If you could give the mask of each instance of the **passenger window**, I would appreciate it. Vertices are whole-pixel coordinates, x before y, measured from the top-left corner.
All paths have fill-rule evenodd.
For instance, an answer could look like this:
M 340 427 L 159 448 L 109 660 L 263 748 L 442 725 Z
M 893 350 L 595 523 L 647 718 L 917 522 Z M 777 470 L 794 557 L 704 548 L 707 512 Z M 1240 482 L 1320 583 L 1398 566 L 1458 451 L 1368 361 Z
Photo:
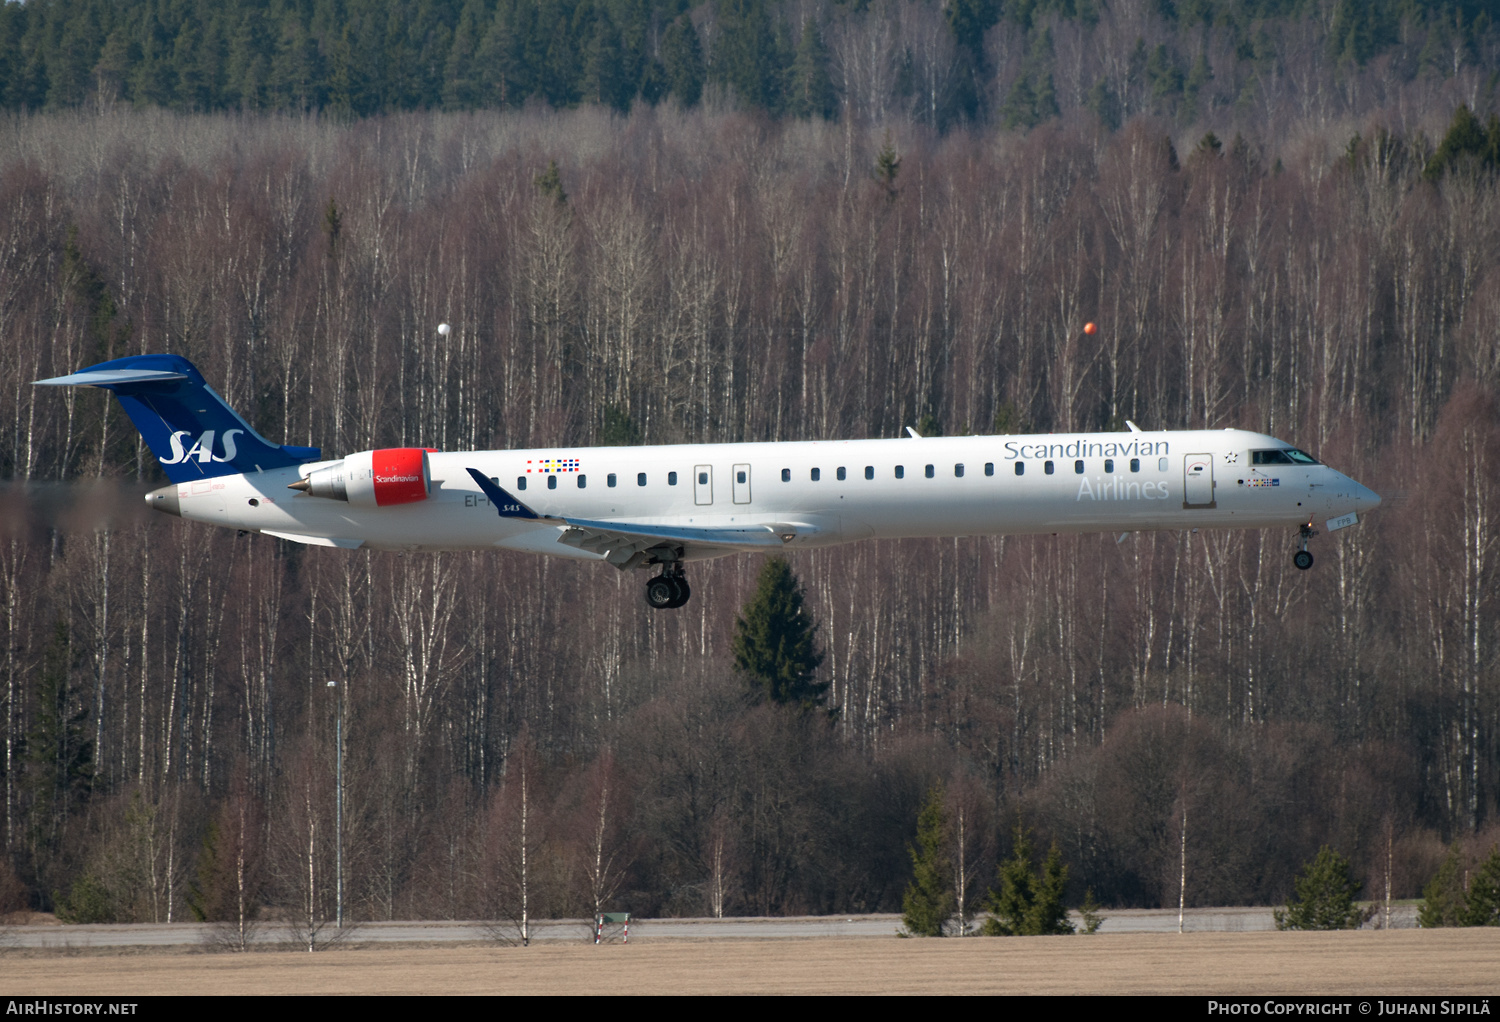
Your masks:
M 580 490 L 586 487 L 586 475 L 581 474 L 577 476 L 577 486 Z
M 744 484 L 747 480 L 747 473 L 744 471 L 738 471 L 736 477 L 738 484 Z
M 517 480 L 517 490 L 526 490 L 527 480 L 525 476 L 520 476 Z
M 638 486 L 643 487 L 647 485 L 647 473 L 642 472 L 638 473 L 637 482 Z
M 954 465 L 954 476 L 960 478 L 964 476 L 964 466 L 961 462 Z
M 1137 457 L 1130 460 L 1130 471 L 1137 474 L 1140 470 L 1140 461 Z
M 846 468 L 841 466 L 836 471 L 836 476 L 837 480 L 842 481 L 846 480 Z
M 548 489 L 556 489 L 557 479 L 555 475 L 548 475 L 547 482 Z
M 812 481 L 820 481 L 820 468 L 812 468 L 810 472 L 810 477 Z
M 1020 476 L 1024 475 L 1025 463 L 1018 461 L 1015 465 L 1015 475 Z
M 994 463 L 985 463 L 985 476 L 993 476 L 995 473 L 995 468 Z
M 791 478 L 791 472 L 789 468 L 783 468 L 781 471 L 781 480 L 784 482 L 790 482 Z
M 1104 463 L 1104 468 L 1105 474 L 1114 474 L 1114 461 L 1111 459 L 1106 459 Z
M 894 469 L 894 475 L 896 479 L 900 479 L 904 478 L 904 466 L 900 465 L 896 465 Z
M 1084 474 L 1084 460 L 1075 460 L 1074 467 L 1075 474 Z
M 1050 460 L 1044 461 L 1044 472 L 1049 475 L 1054 474 L 1054 462 Z
M 1158 470 L 1165 473 L 1168 469 L 1168 459 L 1164 457 L 1159 459 Z
M 617 484 L 617 476 L 614 472 L 607 475 L 607 487 L 614 488 Z
M 931 463 L 925 466 L 925 476 L 928 478 L 933 478 L 935 474 L 934 467 Z
M 707 472 L 700 472 L 698 475 L 698 485 L 706 485 L 708 482 L 708 476 Z
M 868 480 L 873 480 L 874 476 L 874 470 L 873 466 L 866 466 L 864 470 L 864 477 Z
M 668 473 L 668 485 L 673 486 L 677 485 L 677 473 L 674 471 Z

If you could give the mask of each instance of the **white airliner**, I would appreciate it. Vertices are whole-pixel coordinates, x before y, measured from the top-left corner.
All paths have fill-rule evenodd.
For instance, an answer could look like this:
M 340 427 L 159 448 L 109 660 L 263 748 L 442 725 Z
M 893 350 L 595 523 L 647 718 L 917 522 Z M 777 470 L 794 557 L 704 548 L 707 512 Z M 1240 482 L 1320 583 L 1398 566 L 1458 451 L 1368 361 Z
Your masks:
M 117 359 L 40 384 L 96 386 L 115 393 L 172 482 L 145 497 L 151 507 L 183 518 L 313 545 L 415 551 L 504 548 L 606 562 L 620 569 L 660 566 L 645 591 L 652 608 L 681 607 L 691 595 L 682 564 L 742 552 L 821 547 L 863 539 L 1213 528 L 1299 527 L 1298 569 L 1313 565 L 1308 543 L 1318 522 L 1332 531 L 1352 524 L 1381 498 L 1361 484 L 1272 436 L 1235 429 L 1127 433 L 919 438 L 818 442 L 743 443 L 457 452 L 391 447 L 320 461 L 320 449 L 271 444 L 232 411 L 188 360 L 169 354 Z

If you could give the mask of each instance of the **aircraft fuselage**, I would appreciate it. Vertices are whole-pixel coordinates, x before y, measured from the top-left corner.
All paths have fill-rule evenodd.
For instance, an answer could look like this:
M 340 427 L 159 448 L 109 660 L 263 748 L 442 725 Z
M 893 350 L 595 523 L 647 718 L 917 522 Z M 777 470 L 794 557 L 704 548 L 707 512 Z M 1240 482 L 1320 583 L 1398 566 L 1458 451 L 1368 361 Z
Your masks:
M 366 509 L 287 488 L 331 461 L 175 484 L 177 513 L 189 520 L 341 546 L 397 550 L 514 549 L 597 560 L 603 556 L 559 543 L 561 522 L 502 517 L 466 470 L 474 467 L 544 516 L 698 528 L 779 525 L 785 547 L 820 547 L 862 539 L 1203 528 L 1297 527 L 1365 510 L 1380 502 L 1371 490 L 1322 464 L 1253 464 L 1254 452 L 1286 450 L 1288 445 L 1260 433 L 1225 430 L 551 449 L 428 454 L 429 496 L 417 503 Z

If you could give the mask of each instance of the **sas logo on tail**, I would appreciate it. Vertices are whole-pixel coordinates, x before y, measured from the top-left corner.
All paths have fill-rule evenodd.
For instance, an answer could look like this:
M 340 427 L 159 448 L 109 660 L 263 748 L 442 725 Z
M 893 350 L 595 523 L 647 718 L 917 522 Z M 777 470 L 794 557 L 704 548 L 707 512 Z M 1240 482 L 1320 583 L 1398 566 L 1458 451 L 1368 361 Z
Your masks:
M 190 448 L 184 449 L 184 441 L 192 435 L 187 431 L 175 431 L 170 436 L 171 456 L 160 460 L 164 465 L 177 464 L 196 458 L 200 463 L 218 462 L 225 463 L 233 461 L 237 456 L 235 436 L 246 431 L 239 429 L 226 430 L 222 438 L 223 456 L 217 456 L 212 453 L 216 430 L 208 430 L 202 433 Z

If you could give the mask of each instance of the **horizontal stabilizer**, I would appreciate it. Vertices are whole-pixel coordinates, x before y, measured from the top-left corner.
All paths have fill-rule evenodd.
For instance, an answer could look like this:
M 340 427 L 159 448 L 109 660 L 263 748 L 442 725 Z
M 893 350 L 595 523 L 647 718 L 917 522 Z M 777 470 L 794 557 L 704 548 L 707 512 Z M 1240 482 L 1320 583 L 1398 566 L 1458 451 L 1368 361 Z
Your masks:
M 189 379 L 186 374 L 178 372 L 151 370 L 106 370 L 102 371 L 85 371 L 65 376 L 36 381 L 34 385 L 65 386 L 85 386 L 108 387 L 131 383 L 153 383 Z

